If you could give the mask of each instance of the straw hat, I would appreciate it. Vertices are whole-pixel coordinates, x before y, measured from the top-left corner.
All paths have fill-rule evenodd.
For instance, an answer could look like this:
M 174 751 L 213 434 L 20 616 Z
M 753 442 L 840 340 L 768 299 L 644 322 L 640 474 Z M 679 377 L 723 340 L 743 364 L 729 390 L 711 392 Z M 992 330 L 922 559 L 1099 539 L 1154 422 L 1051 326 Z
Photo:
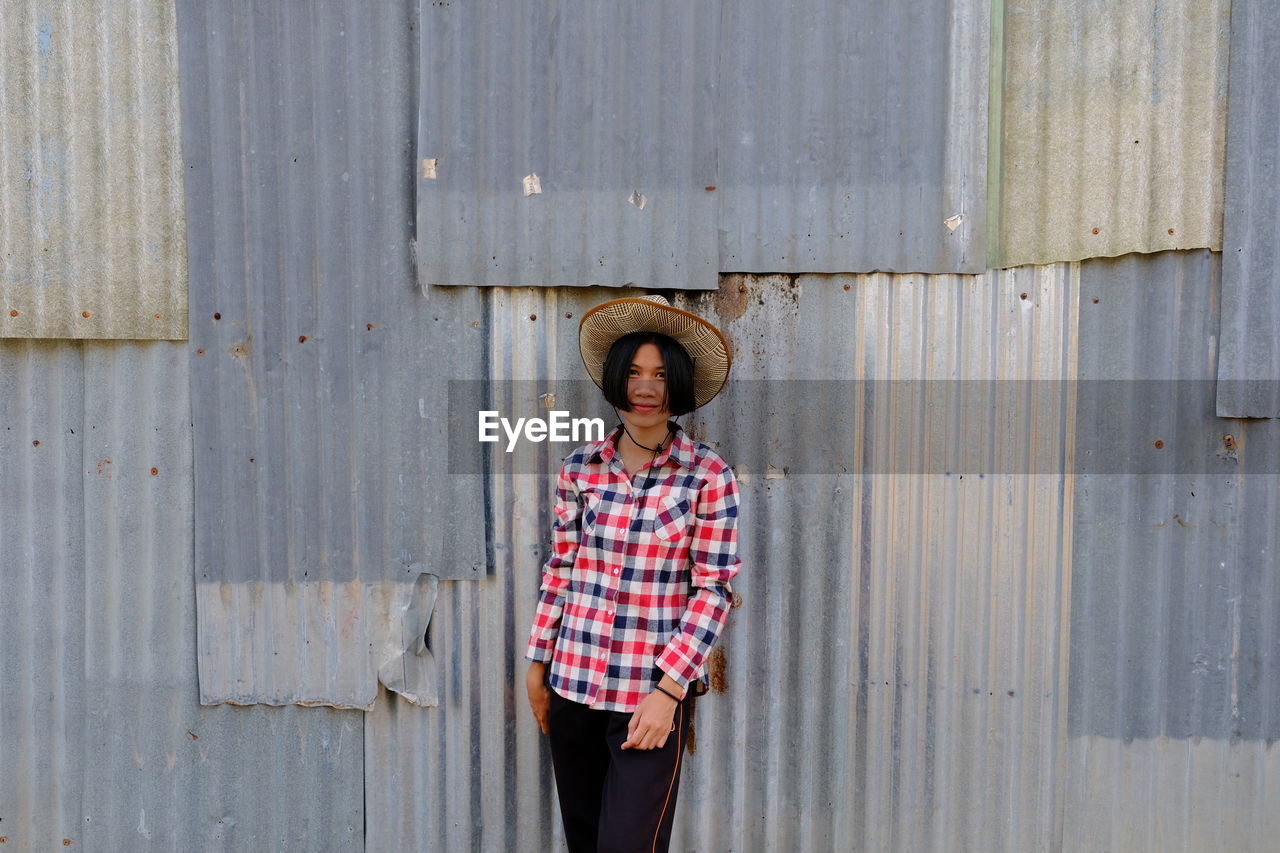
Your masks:
M 693 362 L 693 379 L 695 406 L 701 407 L 715 397 L 727 380 L 732 359 L 729 345 L 721 332 L 714 326 L 698 316 L 674 307 L 660 294 L 616 299 L 599 304 L 586 312 L 580 321 L 579 342 L 581 356 L 588 373 L 597 386 L 603 388 L 603 373 L 605 360 L 613 343 L 624 335 L 637 331 L 657 332 L 671 337 L 682 345 Z

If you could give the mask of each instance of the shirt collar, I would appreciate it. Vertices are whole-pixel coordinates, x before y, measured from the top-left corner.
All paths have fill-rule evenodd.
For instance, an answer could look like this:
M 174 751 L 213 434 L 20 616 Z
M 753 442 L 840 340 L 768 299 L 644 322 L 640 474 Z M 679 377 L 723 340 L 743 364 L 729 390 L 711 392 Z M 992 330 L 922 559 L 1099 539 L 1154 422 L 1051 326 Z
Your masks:
M 675 433 L 671 441 L 654 460 L 651 467 L 658 468 L 665 464 L 669 458 L 688 469 L 693 469 L 695 449 L 692 441 L 677 422 L 671 421 Z M 596 444 L 592 453 L 588 458 L 590 462 L 608 465 L 617 454 L 616 443 L 623 431 L 623 425 L 619 423 L 603 441 Z

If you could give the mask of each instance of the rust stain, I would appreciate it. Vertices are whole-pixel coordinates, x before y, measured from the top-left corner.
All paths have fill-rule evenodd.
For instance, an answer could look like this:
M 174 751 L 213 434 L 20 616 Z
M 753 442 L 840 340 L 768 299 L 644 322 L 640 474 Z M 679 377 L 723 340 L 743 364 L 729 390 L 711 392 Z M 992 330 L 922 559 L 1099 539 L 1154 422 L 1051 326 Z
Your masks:
M 723 645 L 715 646 L 708 656 L 707 665 L 711 688 L 714 692 L 723 693 L 728 690 L 727 669 L 728 665 L 726 652 Z
M 1156 440 L 1153 446 L 1157 449 L 1163 449 L 1165 443 L 1161 440 Z
M 695 725 L 697 701 L 696 702 L 696 694 L 687 704 L 687 708 L 688 726 L 685 744 L 688 755 L 695 755 L 697 747 L 696 740 L 696 729 Z
M 243 359 L 248 357 L 250 350 L 247 342 L 237 343 L 228 348 L 228 353 L 234 357 Z
M 83 311 L 82 313 L 82 317 L 85 318 L 90 318 L 91 314 L 87 311 Z
M 353 607 L 346 613 L 339 631 L 340 637 L 344 639 L 350 638 L 354 630 L 355 624 L 359 620 L 358 607 Z
M 11 309 L 10 313 L 10 317 L 17 317 L 19 316 L 19 312 L 15 309 Z
M 1234 449 L 1235 445 L 1235 441 L 1232 434 L 1225 434 L 1223 437 L 1224 446 L 1228 449 Z
M 112 460 L 108 459 L 104 459 L 97 464 L 97 474 L 105 476 L 109 479 L 112 479 L 111 468 Z
M 715 300 L 715 312 L 723 321 L 731 321 L 742 317 L 746 310 L 750 297 L 747 291 L 745 274 L 729 274 L 721 277 L 720 283 Z
M 199 740 L 198 735 L 191 731 L 192 730 L 187 730 L 186 733 L 192 740 Z
M 216 320 L 220 320 L 221 316 L 220 312 L 215 312 L 213 315 L 213 319 Z
M 153 466 L 150 470 L 151 475 L 153 476 L 157 476 L 158 474 L 158 468 L 154 467 Z
M 742 594 L 738 593 L 734 593 L 732 599 L 730 606 L 730 609 L 737 609 L 741 607 L 743 602 Z
M 304 343 L 308 340 L 306 335 L 300 335 L 298 339 L 299 344 Z

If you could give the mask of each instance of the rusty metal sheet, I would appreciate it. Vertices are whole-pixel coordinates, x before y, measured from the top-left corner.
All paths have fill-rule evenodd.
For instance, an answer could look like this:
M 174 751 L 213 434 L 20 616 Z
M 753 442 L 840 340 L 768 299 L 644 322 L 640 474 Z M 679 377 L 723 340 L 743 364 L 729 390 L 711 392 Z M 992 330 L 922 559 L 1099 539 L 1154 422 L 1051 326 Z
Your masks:
M 182 339 L 187 336 L 186 226 L 180 144 L 177 45 L 174 4 L 169 0 L 76 4 L 42 1 L 5 4 L 0 39 L 0 283 L 0 337 Z

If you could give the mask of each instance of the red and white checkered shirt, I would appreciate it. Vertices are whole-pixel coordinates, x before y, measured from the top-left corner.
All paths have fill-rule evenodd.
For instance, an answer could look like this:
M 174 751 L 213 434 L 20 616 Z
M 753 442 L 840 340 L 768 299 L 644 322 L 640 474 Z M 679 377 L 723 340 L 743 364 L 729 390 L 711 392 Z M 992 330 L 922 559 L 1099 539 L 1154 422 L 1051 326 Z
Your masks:
M 629 478 L 615 449 L 621 424 L 604 441 L 581 446 L 565 459 L 558 474 L 550 556 L 543 568 L 541 592 L 526 653 L 528 660 L 549 662 L 549 685 L 565 698 L 599 709 L 633 711 L 666 672 L 684 688 L 695 679 L 707 683 L 705 660 L 726 619 L 732 595 L 729 583 L 742 565 L 737 553 L 738 487 L 731 468 L 713 449 L 690 439 L 676 423 L 676 436 L 654 461 Z

